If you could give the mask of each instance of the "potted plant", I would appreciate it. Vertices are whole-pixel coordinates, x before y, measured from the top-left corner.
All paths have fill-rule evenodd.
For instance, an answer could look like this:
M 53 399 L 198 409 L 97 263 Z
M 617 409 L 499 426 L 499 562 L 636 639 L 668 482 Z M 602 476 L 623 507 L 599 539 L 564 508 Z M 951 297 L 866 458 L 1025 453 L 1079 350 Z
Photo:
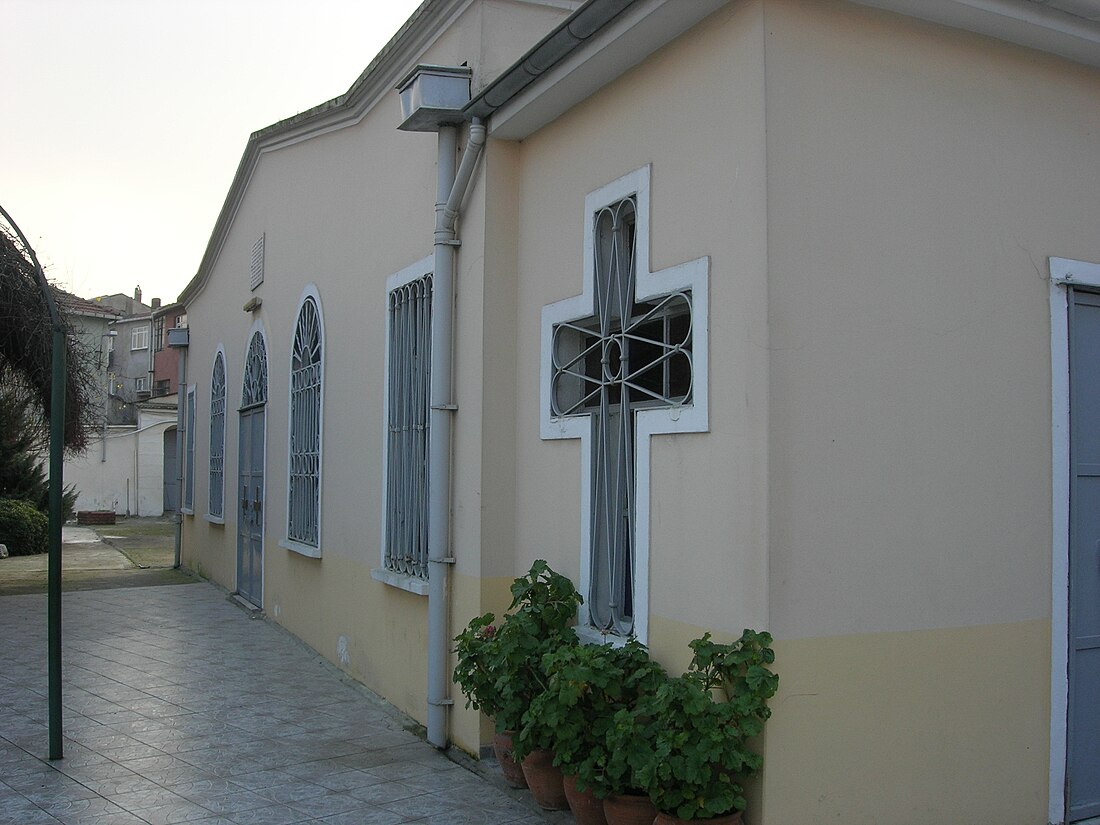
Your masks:
M 500 750 L 507 750 L 506 733 L 517 729 L 527 708 L 545 688 L 546 678 L 542 666 L 543 655 L 554 650 L 579 644 L 571 628 L 582 599 L 569 579 L 553 571 L 544 560 L 536 560 L 526 575 L 515 579 L 511 587 L 512 600 L 508 611 L 496 625 L 494 614 L 488 613 L 474 619 L 463 633 L 456 637 L 458 661 L 453 678 L 467 698 L 467 705 L 479 708 L 494 717 L 498 736 L 494 741 L 503 768 L 506 762 Z M 536 799 L 545 806 L 551 804 L 566 805 L 562 791 L 560 800 Z M 532 749 L 520 750 L 513 755 L 519 763 Z
M 600 825 L 605 822 L 602 799 L 614 790 L 606 774 L 611 754 L 607 746 L 607 734 L 616 711 L 634 706 L 639 696 L 652 692 L 665 677 L 663 669 L 650 659 L 644 646 L 631 640 L 625 646 L 615 647 L 609 644 L 565 646 L 544 654 L 542 667 L 546 675 L 546 689 L 534 699 L 524 716 L 518 733 L 521 749 L 542 748 L 554 752 L 554 763 L 564 772 L 566 795 L 579 825 Z
M 655 770 L 656 744 L 659 723 L 654 713 L 656 708 L 653 701 L 668 677 L 662 673 L 662 677 L 637 697 L 634 703 L 617 709 L 612 715 L 605 733 L 606 764 L 602 778 L 597 785 L 597 793 L 604 795 L 604 812 L 609 825 L 652 825 L 657 812 L 649 796 L 648 782 Z
M 509 785 L 519 788 L 528 787 L 521 766 L 512 758 L 512 731 L 503 712 L 504 702 L 498 681 L 499 643 L 496 637 L 495 614 L 486 613 L 471 620 L 464 631 L 455 638 L 457 663 L 452 678 L 466 698 L 466 707 L 476 709 L 494 719 L 497 729 L 493 742 L 494 752 Z
M 736 642 L 727 645 L 714 643 L 708 634 L 690 643 L 694 654 L 688 673 L 668 680 L 651 696 L 641 699 L 639 714 L 653 725 L 653 758 L 639 767 L 637 779 L 646 789 L 660 814 L 654 825 L 700 820 L 731 825 L 738 823 L 746 802 L 738 778 L 759 771 L 763 758 L 752 750 L 748 741 L 760 733 L 771 712 L 766 703 L 777 691 L 779 677 L 767 668 L 774 660 L 770 634 L 746 630 Z M 728 701 L 714 701 L 713 689 L 722 688 Z

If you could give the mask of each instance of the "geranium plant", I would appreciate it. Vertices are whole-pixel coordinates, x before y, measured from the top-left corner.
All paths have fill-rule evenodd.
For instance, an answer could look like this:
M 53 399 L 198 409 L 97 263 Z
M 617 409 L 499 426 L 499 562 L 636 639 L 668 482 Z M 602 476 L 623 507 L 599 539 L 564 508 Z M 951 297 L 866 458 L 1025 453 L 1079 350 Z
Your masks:
M 544 654 L 560 648 L 579 644 L 571 628 L 582 599 L 569 579 L 553 571 L 544 560 L 537 560 L 526 575 L 516 579 L 511 586 L 512 601 L 508 612 L 497 624 L 495 614 L 487 613 L 472 620 L 463 633 L 456 637 L 458 661 L 453 678 L 467 698 L 467 704 L 495 717 L 496 731 L 517 730 L 526 709 L 547 684 L 542 662 Z M 516 758 L 521 759 L 525 752 L 517 749 Z
M 499 714 L 502 702 L 493 663 L 497 656 L 495 617 L 493 613 L 487 613 L 470 621 L 466 629 L 455 638 L 457 662 L 453 678 L 466 698 L 466 707 L 473 707 L 494 718 Z
M 658 810 L 685 820 L 704 820 L 744 809 L 745 801 L 739 779 L 760 770 L 763 758 L 751 749 L 748 740 L 760 734 L 771 712 L 766 703 L 776 692 L 779 678 L 768 667 L 774 660 L 770 634 L 745 630 L 739 641 L 726 645 L 712 642 L 709 634 L 691 643 L 694 655 L 690 668 L 683 676 L 670 679 L 651 696 L 641 700 L 637 714 L 652 726 L 653 759 L 641 765 L 636 778 L 645 787 Z M 725 690 L 729 701 L 714 701 L 711 689 L 720 686 Z
M 543 669 L 546 675 L 546 688 L 531 703 L 523 718 L 518 738 L 523 749 L 547 748 L 555 752 L 554 762 L 565 774 L 577 776 L 580 790 L 592 789 L 600 798 L 622 790 L 607 774 L 612 755 L 608 747 L 608 734 L 618 710 L 634 707 L 640 696 L 653 693 L 666 678 L 663 668 L 649 658 L 646 648 L 634 640 L 624 646 L 598 645 L 564 646 L 543 655 Z

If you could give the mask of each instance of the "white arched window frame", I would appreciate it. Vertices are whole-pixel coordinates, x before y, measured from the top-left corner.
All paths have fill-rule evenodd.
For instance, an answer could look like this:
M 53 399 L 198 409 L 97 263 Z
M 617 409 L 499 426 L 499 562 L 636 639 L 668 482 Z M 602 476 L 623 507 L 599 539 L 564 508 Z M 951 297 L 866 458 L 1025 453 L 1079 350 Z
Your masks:
M 315 285 L 310 284 L 303 290 L 297 310 L 289 364 L 287 506 L 285 539 L 281 544 L 287 549 L 314 558 L 321 557 L 321 528 L 324 367 L 324 329 L 321 302 Z
M 206 519 L 214 523 L 224 524 L 225 441 L 227 398 L 227 381 L 225 352 L 223 346 L 219 345 L 215 357 L 211 373 L 210 394 L 210 415 L 208 489 L 208 505 Z

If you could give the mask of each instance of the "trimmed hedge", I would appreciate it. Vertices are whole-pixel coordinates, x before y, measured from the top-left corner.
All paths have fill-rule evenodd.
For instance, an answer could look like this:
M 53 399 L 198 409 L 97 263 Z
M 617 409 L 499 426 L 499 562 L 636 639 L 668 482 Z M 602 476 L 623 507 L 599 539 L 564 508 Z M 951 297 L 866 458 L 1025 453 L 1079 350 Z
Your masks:
M 5 544 L 11 556 L 40 554 L 48 552 L 48 518 L 27 501 L 12 499 L 0 499 L 0 543 Z

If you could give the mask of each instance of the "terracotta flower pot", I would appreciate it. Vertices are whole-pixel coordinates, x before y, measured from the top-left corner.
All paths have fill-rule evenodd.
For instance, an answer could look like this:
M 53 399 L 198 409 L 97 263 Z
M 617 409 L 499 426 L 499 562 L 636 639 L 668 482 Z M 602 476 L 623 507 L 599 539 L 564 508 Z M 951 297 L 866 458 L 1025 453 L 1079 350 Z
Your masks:
M 532 752 L 522 761 L 522 768 L 533 797 L 540 807 L 547 810 L 568 810 L 568 802 L 565 794 L 563 778 L 561 770 L 553 765 L 553 754 L 550 750 L 540 749 Z
M 591 789 L 582 792 L 576 788 L 576 776 L 566 775 L 564 779 L 565 793 L 572 813 L 578 825 L 608 825 L 604 812 L 603 800 L 599 799 Z
M 493 745 L 494 753 L 503 773 L 505 780 L 509 786 L 516 788 L 527 788 L 528 784 L 521 766 L 512 757 L 513 747 L 512 743 L 513 731 L 504 731 L 493 736 Z
M 735 812 L 717 817 L 703 820 L 692 820 L 691 822 L 665 813 L 658 813 L 652 825 L 742 825 L 742 815 L 740 811 Z
M 634 794 L 613 795 L 604 800 L 604 812 L 609 825 L 654 825 L 654 820 L 657 815 L 657 811 L 647 795 Z

